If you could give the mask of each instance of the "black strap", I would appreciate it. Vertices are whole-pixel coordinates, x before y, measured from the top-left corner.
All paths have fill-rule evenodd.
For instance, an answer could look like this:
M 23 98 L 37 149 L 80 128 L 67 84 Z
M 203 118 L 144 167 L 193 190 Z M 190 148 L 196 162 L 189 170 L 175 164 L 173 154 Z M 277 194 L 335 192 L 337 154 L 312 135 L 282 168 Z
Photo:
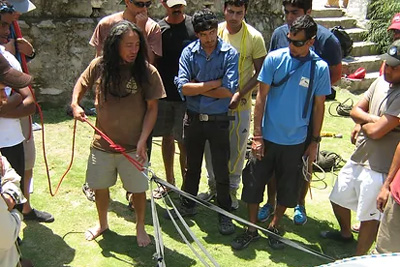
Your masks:
M 311 60 L 310 78 L 307 92 L 305 105 L 304 105 L 302 117 L 303 119 L 306 118 L 308 112 L 309 106 L 309 104 L 311 100 L 312 89 L 314 78 L 314 74 L 315 70 L 316 60 Z
M 297 68 L 290 71 L 280 82 L 276 83 L 272 82 L 271 86 L 274 87 L 278 87 L 282 85 L 287 82 L 290 77 L 299 69 L 303 66 L 306 61 L 302 61 L 304 62 L 301 62 Z

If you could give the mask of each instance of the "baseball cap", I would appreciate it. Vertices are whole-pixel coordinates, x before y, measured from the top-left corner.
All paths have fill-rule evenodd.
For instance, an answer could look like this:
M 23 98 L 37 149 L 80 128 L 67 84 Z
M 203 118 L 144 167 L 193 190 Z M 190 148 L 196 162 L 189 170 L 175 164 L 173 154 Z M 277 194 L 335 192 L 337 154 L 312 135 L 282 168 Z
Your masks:
M 167 0 L 166 3 L 169 6 L 167 7 L 172 7 L 176 5 L 182 5 L 186 6 L 187 4 L 185 0 Z
M 4 56 L 0 54 L 0 82 L 14 89 L 18 89 L 23 88 L 27 86 L 32 82 L 33 78 L 33 77 L 29 75 L 14 69 L 10 66 L 7 60 Z
M 388 49 L 387 53 L 381 55 L 381 59 L 385 60 L 387 65 L 394 67 L 400 65 L 400 40 L 396 40 L 396 41 L 392 43 Z
M 400 13 L 396 13 L 398 14 L 395 14 L 391 22 L 391 24 L 388 29 L 389 30 L 400 30 Z
M 13 6 L 16 11 L 22 13 L 26 13 L 31 11 L 35 9 L 36 9 L 36 7 L 31 1 L 27 0 L 7 0 L 7 2 Z

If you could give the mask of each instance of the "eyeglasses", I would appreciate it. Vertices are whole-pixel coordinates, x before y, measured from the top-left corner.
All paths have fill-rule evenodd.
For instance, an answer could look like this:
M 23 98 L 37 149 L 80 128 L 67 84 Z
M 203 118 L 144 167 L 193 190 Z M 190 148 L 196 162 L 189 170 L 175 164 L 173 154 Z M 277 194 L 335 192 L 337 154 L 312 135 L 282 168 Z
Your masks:
M 144 7 L 148 8 L 150 7 L 152 3 L 151 1 L 143 2 L 138 2 L 131 0 L 129 1 L 134 4 L 136 6 L 140 8 L 144 8 Z
M 288 37 L 287 38 L 288 42 L 293 44 L 296 47 L 301 47 L 305 45 L 307 41 L 311 40 L 315 38 L 315 36 L 312 37 L 312 38 L 305 40 L 302 41 L 298 40 L 293 40 Z
M 0 5 L 0 12 L 3 13 L 14 13 L 15 11 L 14 7 L 12 5 L 10 6 L 6 4 L 2 5 Z
M 392 30 L 395 35 L 400 34 L 400 29 L 392 29 Z

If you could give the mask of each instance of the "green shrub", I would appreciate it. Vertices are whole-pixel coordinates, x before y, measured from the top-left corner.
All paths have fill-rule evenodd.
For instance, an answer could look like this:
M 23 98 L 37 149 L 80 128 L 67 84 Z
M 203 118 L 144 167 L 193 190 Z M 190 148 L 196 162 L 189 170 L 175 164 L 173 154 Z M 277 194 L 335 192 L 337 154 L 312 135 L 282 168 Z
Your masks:
M 382 52 L 386 51 L 386 49 L 392 42 L 392 36 L 387 32 L 387 28 L 388 28 L 393 17 L 396 13 L 400 12 L 400 0 L 373 0 L 369 7 L 368 16 L 370 20 L 368 26 L 369 30 L 366 34 L 366 39 L 370 41 L 374 42 L 378 45 L 378 49 Z

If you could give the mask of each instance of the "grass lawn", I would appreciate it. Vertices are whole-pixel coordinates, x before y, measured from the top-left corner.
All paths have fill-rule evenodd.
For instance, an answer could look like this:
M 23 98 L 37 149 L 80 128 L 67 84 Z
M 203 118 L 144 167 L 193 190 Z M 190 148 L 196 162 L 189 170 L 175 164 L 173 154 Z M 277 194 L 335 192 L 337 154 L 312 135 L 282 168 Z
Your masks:
M 111 190 L 111 201 L 109 211 L 109 219 L 110 231 L 95 241 L 89 242 L 84 239 L 84 231 L 98 222 L 94 203 L 87 201 L 81 190 L 85 176 L 86 164 L 93 132 L 87 124 L 78 123 L 74 165 L 61 186 L 59 193 L 54 197 L 50 197 L 42 154 L 41 132 L 35 132 L 37 155 L 37 160 L 34 172 L 34 192 L 32 196 L 33 207 L 50 212 L 55 216 L 55 222 L 50 224 L 32 223 L 24 224 L 21 235 L 23 239 L 22 250 L 25 257 L 31 259 L 36 266 L 44 267 L 71 266 L 77 267 L 92 266 L 155 266 L 156 262 L 152 258 L 156 248 L 153 244 L 145 248 L 139 248 L 136 243 L 134 217 L 126 206 L 125 193 L 119 181 Z M 268 247 L 266 235 L 262 234 L 262 238 L 242 251 L 233 251 L 229 245 L 234 236 L 221 236 L 217 229 L 217 217 L 215 213 L 200 207 L 198 215 L 186 221 L 205 247 L 221 266 L 295 266 L 312 266 L 327 263 L 318 258 L 289 247 L 279 251 L 274 251 Z M 303 226 L 295 226 L 292 222 L 293 209 L 288 210 L 287 215 L 282 222 L 286 237 L 334 257 L 341 258 L 351 255 L 355 252 L 355 243 L 346 245 L 319 238 L 319 231 L 338 227 L 328 200 L 328 196 L 334 181 L 337 170 L 333 173 L 327 173 L 323 182 L 312 182 L 312 200 L 308 195 L 307 200 L 308 223 Z M 71 153 L 73 121 L 62 109 L 44 111 L 45 123 L 46 146 L 53 189 L 67 167 Z M 167 266 L 202 266 L 202 264 L 180 238 L 171 222 L 162 218 L 164 211 L 164 204 L 160 200 L 156 202 L 164 239 Z M 326 112 L 323 132 L 340 133 L 344 138 L 323 138 L 320 149 L 333 151 L 339 154 L 345 159 L 349 157 L 354 148 L 350 141 L 350 134 L 353 124 L 350 118 L 332 117 Z M 160 149 L 161 139 L 155 138 L 153 143 L 152 168 L 160 177 L 164 177 L 163 163 Z M 151 217 L 150 202 L 148 202 L 146 224 L 146 229 L 153 239 L 154 230 Z M 337 100 L 342 101 L 349 97 L 357 101 L 359 95 L 353 95 L 346 91 L 338 91 Z M 175 157 L 175 168 L 177 186 L 181 186 L 181 178 L 177 157 Z M 247 218 L 245 204 L 241 201 L 239 210 L 234 214 Z M 205 171 L 203 169 L 200 192 L 207 190 Z M 236 233 L 240 233 L 243 227 L 237 223 Z M 172 194 L 174 199 L 178 199 L 176 195 Z M 327 107 L 333 102 L 327 102 Z

